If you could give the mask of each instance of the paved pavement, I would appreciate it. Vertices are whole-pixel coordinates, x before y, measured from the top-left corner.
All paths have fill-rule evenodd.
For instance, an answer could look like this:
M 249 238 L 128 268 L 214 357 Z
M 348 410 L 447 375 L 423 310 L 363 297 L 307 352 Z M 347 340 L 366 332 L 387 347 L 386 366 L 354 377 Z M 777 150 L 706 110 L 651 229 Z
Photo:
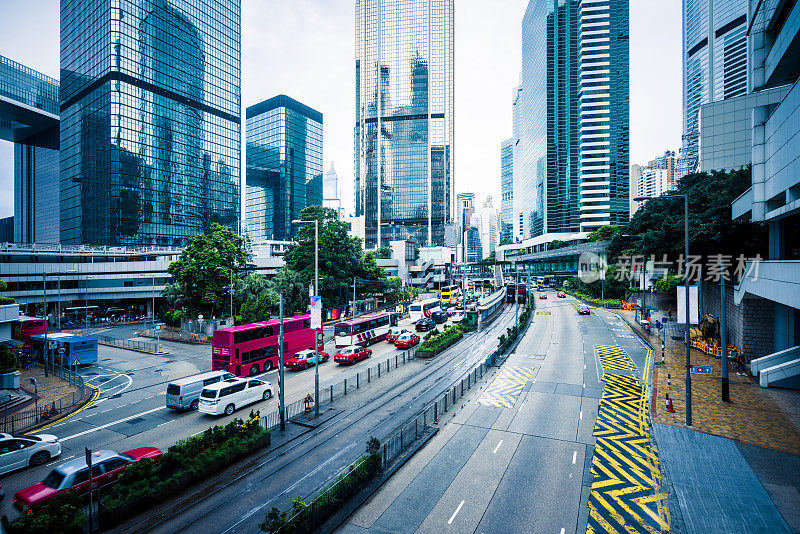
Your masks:
M 595 441 L 592 432 L 602 391 L 602 368 L 595 352 L 595 344 L 622 348 L 640 370 L 643 366 L 647 351 L 619 318 L 602 312 L 587 317 L 577 316 L 573 299 L 539 300 L 533 324 L 501 370 L 464 404 L 463 408 L 439 433 L 338 530 L 347 534 L 402 532 L 562 532 L 586 532 L 588 512 L 587 504 L 592 477 L 589 470 Z

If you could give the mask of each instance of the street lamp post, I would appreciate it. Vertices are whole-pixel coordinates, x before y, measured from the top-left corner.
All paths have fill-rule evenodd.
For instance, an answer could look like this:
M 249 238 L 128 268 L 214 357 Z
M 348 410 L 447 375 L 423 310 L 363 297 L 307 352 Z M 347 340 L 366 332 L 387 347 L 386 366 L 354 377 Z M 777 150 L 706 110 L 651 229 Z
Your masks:
M 692 427 L 692 405 L 691 381 L 690 330 L 690 322 L 691 316 L 690 311 L 689 282 L 688 270 L 689 250 L 688 209 L 689 211 L 688 194 L 664 195 L 657 198 L 683 198 L 684 202 L 684 246 L 685 294 L 685 328 L 686 386 L 686 425 Z M 645 197 L 635 197 L 634 201 L 641 201 L 656 198 L 644 196 Z
M 314 223 L 315 234 L 315 263 L 314 267 L 315 271 L 314 290 L 314 296 L 319 296 L 318 279 L 319 247 L 318 233 L 319 227 L 319 219 L 314 219 L 312 220 L 293 220 L 291 224 L 307 224 Z M 319 415 L 319 351 L 318 342 L 315 333 L 314 347 L 315 359 L 315 394 L 314 398 L 315 406 L 315 417 Z M 323 332 L 321 326 L 319 332 Z

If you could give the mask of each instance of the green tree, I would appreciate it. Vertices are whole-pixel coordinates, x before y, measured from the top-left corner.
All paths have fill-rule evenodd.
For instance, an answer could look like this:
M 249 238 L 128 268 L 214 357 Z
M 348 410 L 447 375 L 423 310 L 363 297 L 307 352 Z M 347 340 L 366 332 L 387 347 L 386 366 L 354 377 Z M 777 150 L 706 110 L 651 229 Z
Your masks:
M 234 270 L 234 275 L 247 267 L 247 258 L 242 238 L 234 233 L 231 228 L 213 222 L 208 232 L 194 237 L 175 262 L 169 266 L 168 271 L 172 276 L 176 287 L 168 288 L 167 294 L 178 300 L 192 312 L 215 314 L 223 310 L 230 292 L 230 269 Z
M 499 245 L 501 246 L 505 245 L 509 245 L 514 244 L 514 243 L 513 239 L 509 238 L 503 238 L 502 240 L 501 238 Z
M 619 232 L 619 228 L 614 225 L 605 225 L 592 232 L 589 233 L 587 237 L 587 241 L 591 242 L 598 241 L 609 241 L 613 239 Z
M 370 280 L 386 280 L 386 274 L 382 268 L 378 267 L 372 254 L 365 255 L 361 247 L 361 240 L 348 236 L 348 226 L 346 222 L 339 220 L 335 210 L 318 206 L 308 206 L 301 211 L 299 218 L 303 220 L 319 220 L 319 267 L 320 289 L 324 306 L 331 307 L 346 304 L 352 297 L 351 289 L 354 277 Z M 297 231 L 296 242 L 289 247 L 284 257 L 285 269 L 297 273 L 306 285 L 314 281 L 314 224 L 305 224 Z
M 390 259 L 391 257 L 392 251 L 390 247 L 384 245 L 378 248 L 374 256 L 379 259 Z
M 280 269 L 272 281 L 274 292 L 283 292 L 283 308 L 285 317 L 297 313 L 306 313 L 310 304 L 308 288 L 308 282 L 304 280 L 302 274 L 285 267 Z
M 244 324 L 248 324 L 267 320 L 278 311 L 278 296 L 271 289 L 258 296 L 245 301 L 242 305 L 240 310 L 241 322 Z
M 560 240 L 552 240 L 548 245 L 548 250 L 553 250 L 562 248 L 566 246 L 566 245 L 567 244 Z

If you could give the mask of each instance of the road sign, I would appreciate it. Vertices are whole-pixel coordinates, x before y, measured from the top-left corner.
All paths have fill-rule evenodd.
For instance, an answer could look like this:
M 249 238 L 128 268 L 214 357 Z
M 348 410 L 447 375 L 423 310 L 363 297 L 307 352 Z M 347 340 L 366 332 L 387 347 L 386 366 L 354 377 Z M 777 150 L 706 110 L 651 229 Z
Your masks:
M 61 354 L 65 354 L 66 352 L 66 348 L 63 346 L 59 347 L 58 348 L 58 353 Z
M 691 366 L 690 368 L 690 372 L 696 374 L 711 374 L 711 366 Z
M 322 306 L 321 296 L 312 296 L 310 308 L 311 308 L 311 328 L 317 329 L 322 328 L 322 320 L 321 316 Z
M 322 331 L 319 331 L 317 334 L 317 342 L 319 343 L 323 343 L 324 341 L 324 335 Z
M 162 325 L 159 324 L 155 325 L 155 330 L 161 330 L 161 326 Z
M 72 362 L 71 366 L 78 367 L 76 366 L 80 366 L 80 362 L 77 358 Z

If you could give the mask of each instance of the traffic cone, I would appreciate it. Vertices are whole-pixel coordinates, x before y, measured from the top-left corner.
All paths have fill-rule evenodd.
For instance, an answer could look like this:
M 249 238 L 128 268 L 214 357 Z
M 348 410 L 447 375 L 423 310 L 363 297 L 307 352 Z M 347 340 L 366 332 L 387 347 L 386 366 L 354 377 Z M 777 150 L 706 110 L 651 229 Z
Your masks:
M 670 413 L 675 413 L 672 400 L 667 393 L 667 411 Z

